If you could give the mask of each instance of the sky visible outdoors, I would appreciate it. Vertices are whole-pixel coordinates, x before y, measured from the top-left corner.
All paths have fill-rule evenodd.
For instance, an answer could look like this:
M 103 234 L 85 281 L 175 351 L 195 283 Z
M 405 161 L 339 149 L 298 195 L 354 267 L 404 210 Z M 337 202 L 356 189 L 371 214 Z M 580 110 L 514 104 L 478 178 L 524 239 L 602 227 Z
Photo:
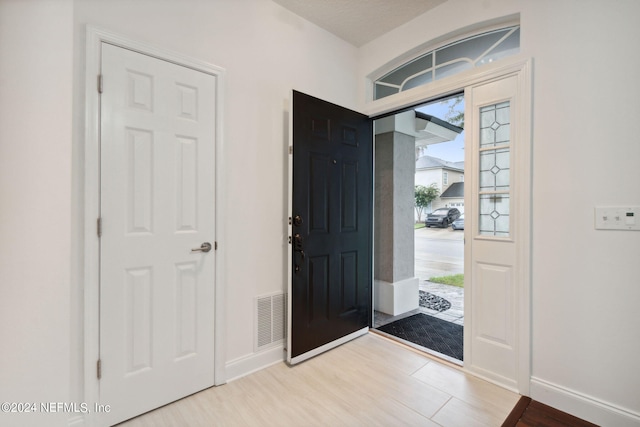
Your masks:
M 422 154 L 453 162 L 464 161 L 464 141 L 465 133 L 463 130 L 453 141 L 429 145 Z M 450 108 L 449 106 L 454 103 L 456 98 L 451 98 L 444 101 L 439 101 L 416 108 L 417 111 L 431 115 L 445 121 L 449 121 L 447 118 Z M 455 106 L 455 109 L 464 112 L 464 98 L 462 102 Z

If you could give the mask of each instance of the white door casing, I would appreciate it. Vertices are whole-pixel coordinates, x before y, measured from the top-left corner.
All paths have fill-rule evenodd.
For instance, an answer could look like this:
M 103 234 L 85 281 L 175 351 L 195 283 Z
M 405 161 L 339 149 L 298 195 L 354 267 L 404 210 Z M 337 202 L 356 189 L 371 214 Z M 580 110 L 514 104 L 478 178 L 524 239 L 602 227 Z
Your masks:
M 102 377 L 100 384 L 100 402 L 112 408 L 104 417 L 116 422 L 168 403 L 214 384 L 214 316 L 215 252 L 190 252 L 205 242 L 215 242 L 215 120 L 215 77 L 105 43 L 102 54 L 103 91 L 102 95 L 101 198 L 102 237 L 101 241 L 100 350 Z
M 106 43 L 138 52 L 214 76 L 216 81 L 215 113 L 213 118 L 215 125 L 215 222 L 217 249 L 216 253 L 215 284 L 215 382 L 217 386 L 226 382 L 225 361 L 225 292 L 226 272 L 225 268 L 226 246 L 226 214 L 224 178 L 225 174 L 223 126 L 223 115 L 225 80 L 225 69 L 186 55 L 147 43 L 140 42 L 118 34 L 88 25 L 86 32 L 85 95 L 85 132 L 83 180 L 84 184 L 84 225 L 83 229 L 84 279 L 83 297 L 84 311 L 84 401 L 93 404 L 99 400 L 99 384 L 97 376 L 97 361 L 99 357 L 99 290 L 100 240 L 97 233 L 96 220 L 100 214 L 100 97 L 98 79 L 101 72 L 101 56 L 102 46 Z M 91 412 L 84 415 L 85 421 L 91 424 L 95 414 Z

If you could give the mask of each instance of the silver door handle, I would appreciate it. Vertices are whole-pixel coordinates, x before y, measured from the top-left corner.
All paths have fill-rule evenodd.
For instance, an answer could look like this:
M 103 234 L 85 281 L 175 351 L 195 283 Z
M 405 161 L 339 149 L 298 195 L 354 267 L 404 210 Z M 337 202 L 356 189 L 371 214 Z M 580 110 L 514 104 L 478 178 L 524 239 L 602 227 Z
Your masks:
M 212 247 L 212 246 L 209 242 L 205 242 L 198 248 L 192 249 L 191 252 L 204 252 L 206 253 L 211 251 Z

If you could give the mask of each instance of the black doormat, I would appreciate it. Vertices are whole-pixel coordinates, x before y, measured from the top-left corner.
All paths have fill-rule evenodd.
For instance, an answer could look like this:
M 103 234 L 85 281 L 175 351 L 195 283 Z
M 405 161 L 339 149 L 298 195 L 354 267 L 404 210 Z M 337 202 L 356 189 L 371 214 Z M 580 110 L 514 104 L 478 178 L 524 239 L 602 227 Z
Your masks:
M 461 361 L 463 360 L 463 326 L 442 320 L 425 314 L 419 313 L 390 323 L 377 328 L 379 330 L 405 340 L 451 357 Z

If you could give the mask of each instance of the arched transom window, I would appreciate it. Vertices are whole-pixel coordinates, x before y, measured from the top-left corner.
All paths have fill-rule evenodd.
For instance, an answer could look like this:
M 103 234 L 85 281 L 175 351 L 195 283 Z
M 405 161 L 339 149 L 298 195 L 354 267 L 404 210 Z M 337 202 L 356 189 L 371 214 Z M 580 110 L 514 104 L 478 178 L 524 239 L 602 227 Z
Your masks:
M 374 82 L 374 100 L 379 99 L 467 70 L 519 52 L 520 42 L 520 26 L 513 26 L 480 34 L 458 41 L 449 44 L 424 54 L 386 74 Z

